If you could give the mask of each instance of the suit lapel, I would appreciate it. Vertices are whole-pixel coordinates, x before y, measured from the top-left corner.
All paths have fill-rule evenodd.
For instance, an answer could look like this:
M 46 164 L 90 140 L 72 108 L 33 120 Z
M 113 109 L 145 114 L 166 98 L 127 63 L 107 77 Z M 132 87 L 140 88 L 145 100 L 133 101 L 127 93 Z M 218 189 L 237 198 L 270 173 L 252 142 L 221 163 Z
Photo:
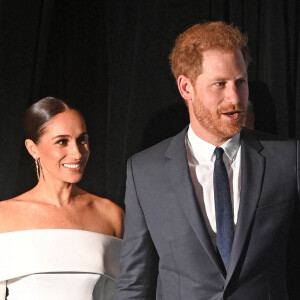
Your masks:
M 195 195 L 193 185 L 190 176 L 185 145 L 185 136 L 187 129 L 186 129 L 173 138 L 165 154 L 166 164 L 165 164 L 167 173 L 174 189 L 178 200 L 183 210 L 195 233 L 208 255 L 221 271 L 223 274 L 223 271 L 218 262 L 218 259 L 205 224 L 198 202 Z
M 265 158 L 259 153 L 262 149 L 261 145 L 255 138 L 253 132 L 244 129 L 241 134 L 241 172 L 242 179 L 241 186 L 240 203 L 237 223 L 231 256 L 231 261 L 228 270 L 226 281 L 228 283 L 236 267 L 249 233 L 249 230 L 252 224 L 258 202 L 263 181 L 263 177 L 265 166 Z
M 226 277 L 226 282 L 228 283 L 236 267 L 244 246 L 253 221 L 257 206 L 263 181 L 263 177 L 265 166 L 265 158 L 259 153 L 263 148 L 259 142 L 255 138 L 253 132 L 244 129 L 241 133 L 241 165 L 242 175 L 240 204 L 237 223 L 232 251 L 232 257 Z M 205 222 L 195 195 L 194 190 L 190 176 L 185 145 L 185 139 L 186 129 L 173 138 L 165 154 L 165 164 L 167 173 L 174 189 L 179 203 L 181 206 L 197 237 L 210 258 L 220 270 L 224 275 L 223 268 L 219 265 L 217 255 L 214 248 L 207 230 Z

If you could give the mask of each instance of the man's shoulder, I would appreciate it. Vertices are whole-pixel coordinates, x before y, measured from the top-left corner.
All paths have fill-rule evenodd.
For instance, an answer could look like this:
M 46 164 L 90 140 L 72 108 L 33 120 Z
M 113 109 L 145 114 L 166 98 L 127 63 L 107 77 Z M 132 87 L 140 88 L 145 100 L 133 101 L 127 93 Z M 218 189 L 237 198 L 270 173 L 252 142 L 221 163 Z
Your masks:
M 280 142 L 284 143 L 295 142 L 296 140 L 297 139 L 286 137 L 284 137 L 279 135 L 266 132 L 258 130 L 252 130 L 244 127 L 241 133 L 241 138 L 245 140 L 254 139 L 255 139 L 261 142 L 276 142 L 276 143 Z
M 242 145 L 249 145 L 253 147 L 258 150 L 262 150 L 264 152 L 278 153 L 278 154 L 282 155 L 282 151 L 287 152 L 292 151 L 293 153 L 296 149 L 297 140 L 293 138 L 283 137 L 282 136 L 256 130 L 251 130 L 243 127 L 241 134 Z
M 152 162 L 156 160 L 160 160 L 164 158 L 165 153 L 167 153 L 168 149 L 171 148 L 179 151 L 179 149 L 183 147 L 185 143 L 185 136 L 187 129 L 188 128 L 184 128 L 183 130 L 176 135 L 170 137 L 154 145 L 135 154 L 130 158 L 131 160 L 136 162 L 140 161 L 144 162 L 148 161 Z

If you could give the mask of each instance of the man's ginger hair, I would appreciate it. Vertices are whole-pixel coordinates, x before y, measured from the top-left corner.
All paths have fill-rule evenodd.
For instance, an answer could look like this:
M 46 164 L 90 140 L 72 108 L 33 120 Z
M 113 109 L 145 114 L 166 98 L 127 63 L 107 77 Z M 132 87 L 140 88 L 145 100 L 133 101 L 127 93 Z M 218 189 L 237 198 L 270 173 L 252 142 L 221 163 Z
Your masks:
M 241 50 L 243 56 L 247 67 L 250 59 L 247 43 L 247 36 L 241 33 L 239 29 L 230 24 L 227 24 L 221 21 L 216 22 L 209 22 L 201 24 L 197 24 L 189 28 L 181 34 L 176 39 L 174 48 L 173 48 L 169 57 L 172 72 L 176 80 L 180 75 L 184 75 L 189 78 L 193 85 L 200 74 L 201 74 L 202 70 L 203 51 L 210 50 Z

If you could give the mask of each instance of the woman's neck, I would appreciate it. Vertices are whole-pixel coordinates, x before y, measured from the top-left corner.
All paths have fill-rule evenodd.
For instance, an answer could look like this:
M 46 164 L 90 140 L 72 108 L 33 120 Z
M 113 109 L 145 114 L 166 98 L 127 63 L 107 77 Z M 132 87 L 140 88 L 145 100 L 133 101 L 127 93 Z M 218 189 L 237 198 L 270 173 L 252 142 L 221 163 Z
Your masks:
M 57 181 L 54 182 L 49 180 L 45 181 L 42 177 L 34 189 L 34 190 L 40 199 L 40 201 L 59 207 L 66 206 L 70 204 L 79 191 L 79 189 L 76 184 Z

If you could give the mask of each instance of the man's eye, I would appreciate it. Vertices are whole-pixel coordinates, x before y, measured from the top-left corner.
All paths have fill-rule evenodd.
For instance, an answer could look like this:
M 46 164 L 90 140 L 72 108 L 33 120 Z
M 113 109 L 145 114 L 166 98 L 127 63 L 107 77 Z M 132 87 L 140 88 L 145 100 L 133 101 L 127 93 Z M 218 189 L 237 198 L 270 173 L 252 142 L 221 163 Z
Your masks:
M 217 81 L 216 86 L 221 87 L 225 85 L 225 82 L 218 82 Z
M 236 81 L 236 82 L 238 85 L 245 84 L 247 82 L 245 78 L 241 78 Z

